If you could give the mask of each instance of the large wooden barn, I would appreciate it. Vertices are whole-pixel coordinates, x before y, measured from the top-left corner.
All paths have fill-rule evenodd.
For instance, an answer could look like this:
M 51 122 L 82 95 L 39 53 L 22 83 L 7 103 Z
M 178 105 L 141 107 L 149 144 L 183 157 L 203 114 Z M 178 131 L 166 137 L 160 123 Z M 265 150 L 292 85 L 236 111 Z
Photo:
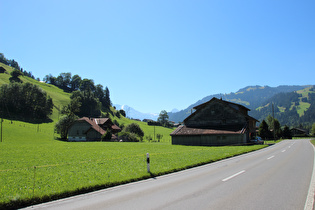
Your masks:
M 256 124 L 257 120 L 249 116 L 248 113 L 249 109 L 239 104 L 226 101 L 214 97 L 209 101 L 193 108 L 196 110 L 188 117 L 184 121 L 184 125 L 180 126 L 170 134 L 172 138 L 172 144 L 179 145 L 213 146 L 230 145 L 239 145 L 248 143 L 251 137 L 255 135 L 256 129 Z

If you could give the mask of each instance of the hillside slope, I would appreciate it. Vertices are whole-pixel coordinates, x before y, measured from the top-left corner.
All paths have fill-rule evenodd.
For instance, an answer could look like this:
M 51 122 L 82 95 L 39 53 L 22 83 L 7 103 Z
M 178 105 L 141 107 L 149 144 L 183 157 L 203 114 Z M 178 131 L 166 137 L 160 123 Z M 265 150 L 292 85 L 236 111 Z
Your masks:
M 191 105 L 187 108 L 178 112 L 174 113 L 168 113 L 171 121 L 182 122 L 185 118 L 189 116 L 192 108 L 198 105 L 206 102 L 210 100 L 214 97 L 240 104 L 245 106 L 252 110 L 256 109 L 258 107 L 266 100 L 279 93 L 284 92 L 291 92 L 301 90 L 309 86 L 280 86 L 276 87 L 262 86 L 248 86 L 239 90 L 235 93 L 225 94 L 220 94 L 210 95 L 202 99 Z
M 51 134 L 47 136 L 53 137 L 53 132 L 55 123 L 57 122 L 60 116 L 58 109 L 62 109 L 62 106 L 67 105 L 70 101 L 70 93 L 66 93 L 61 89 L 53 85 L 44 83 L 25 76 L 21 76 L 20 78 L 23 82 L 27 82 L 38 85 L 41 88 L 52 98 L 54 105 L 53 112 L 50 117 L 53 122 L 49 123 L 44 123 L 40 126 L 44 126 Z M 141 128 L 144 132 L 144 141 L 147 141 L 148 138 L 154 140 L 157 133 L 158 134 L 163 135 L 161 142 L 165 142 L 170 143 L 171 139 L 169 135 L 173 130 L 173 129 L 166 128 L 158 126 L 148 126 L 147 123 L 131 120 L 122 116 L 118 117 L 115 115 L 116 111 L 115 109 L 111 108 L 111 113 L 110 111 L 109 116 L 113 121 L 115 120 L 121 125 L 125 126 L 132 123 L 137 123 Z M 12 72 L 13 68 L 4 64 L 0 63 L 0 67 L 6 68 L 6 73 L 0 73 L 0 86 L 4 84 L 9 84 L 10 72 Z M 34 125 L 30 123 L 23 123 L 23 128 L 34 127 Z M 26 136 L 22 137 L 31 139 L 33 136 Z M 14 134 L 11 138 L 15 138 Z M 46 134 L 43 138 L 47 138 Z
M 261 121 L 267 117 L 268 115 L 272 115 L 272 103 L 274 107 L 274 112 L 275 118 L 277 118 L 282 125 L 287 124 L 285 125 L 296 126 L 300 124 L 311 125 L 315 120 L 315 90 L 314 86 L 310 86 L 301 90 L 293 92 L 283 93 L 279 93 L 268 99 L 263 102 L 260 106 L 255 109 L 251 111 L 251 115 L 257 119 Z
M 54 105 L 53 114 L 49 117 L 54 121 L 58 120 L 59 112 L 57 108 L 59 109 L 70 102 L 70 94 L 65 92 L 59 88 L 53 85 L 47 84 L 33 79 L 29 77 L 24 76 L 20 76 L 20 79 L 24 82 L 28 82 L 37 85 L 45 91 L 53 100 Z M 11 77 L 9 73 L 13 71 L 13 68 L 4 64 L 0 63 L 0 67 L 2 67 L 6 69 L 6 73 L 1 73 L 0 76 L 0 86 L 4 84 L 8 84 L 10 83 L 9 78 Z

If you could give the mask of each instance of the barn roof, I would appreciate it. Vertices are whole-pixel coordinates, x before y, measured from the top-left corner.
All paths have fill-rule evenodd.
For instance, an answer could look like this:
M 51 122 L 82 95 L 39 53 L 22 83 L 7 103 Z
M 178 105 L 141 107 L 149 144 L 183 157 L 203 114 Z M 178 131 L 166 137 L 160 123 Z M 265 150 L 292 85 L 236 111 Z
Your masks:
M 92 120 L 98 124 L 103 124 L 107 122 L 111 122 L 112 123 L 110 119 L 108 118 L 91 118 L 91 120 Z
M 196 110 L 201 108 L 207 105 L 207 104 L 212 102 L 216 100 L 219 101 L 224 102 L 222 103 L 234 105 L 240 108 L 244 109 L 248 111 L 249 111 L 251 110 L 246 107 L 242 105 L 235 103 L 231 102 L 216 98 L 217 97 L 213 97 L 212 99 L 206 102 L 201 104 L 194 107 L 192 108 L 196 109 Z
M 90 124 L 91 125 L 91 129 L 95 130 L 96 131 L 102 135 L 103 135 L 107 132 L 105 131 L 97 124 L 95 120 L 92 120 L 87 117 L 84 117 L 77 120 L 78 121 L 84 121 Z
M 212 135 L 225 134 L 244 134 L 246 131 L 246 127 L 245 127 L 240 130 L 235 131 L 231 130 L 224 130 L 214 129 L 200 128 L 196 128 L 184 126 L 179 126 L 178 128 L 173 131 L 170 135 L 172 136 L 187 135 L 209 135 L 214 134 Z
M 197 106 L 193 107 L 196 111 L 194 112 L 189 116 L 185 119 L 184 120 L 184 124 L 188 120 L 205 107 L 209 104 L 215 102 L 213 101 L 217 101 L 223 104 L 236 112 L 238 112 L 245 116 L 247 118 L 251 120 L 257 121 L 259 122 L 258 120 L 248 115 L 247 112 L 251 110 L 242 105 L 227 101 L 213 97 L 212 99 L 207 102 L 204 103 Z M 245 110 L 245 112 L 239 111 L 241 110 Z

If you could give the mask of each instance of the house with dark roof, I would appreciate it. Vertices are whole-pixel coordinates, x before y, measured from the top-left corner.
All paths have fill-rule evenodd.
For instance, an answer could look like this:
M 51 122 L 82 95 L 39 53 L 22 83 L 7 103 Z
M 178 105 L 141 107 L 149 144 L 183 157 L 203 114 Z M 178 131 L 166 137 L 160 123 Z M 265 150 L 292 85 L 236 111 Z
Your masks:
M 226 101 L 214 97 L 209 101 L 194 107 L 195 111 L 183 121 L 184 125 L 181 125 L 170 134 L 172 138 L 172 144 L 179 145 L 213 146 L 230 145 L 237 145 L 249 143 L 249 140 L 256 135 L 256 124 L 257 120 L 250 116 L 248 114 L 249 109 L 239 104 Z
M 116 125 L 108 118 L 90 118 L 84 117 L 77 120 L 73 123 L 71 125 L 68 130 L 68 141 L 100 141 L 103 134 L 104 135 L 108 129 L 111 130 L 112 134 L 112 140 L 118 139 L 117 138 L 116 134 L 122 130 Z

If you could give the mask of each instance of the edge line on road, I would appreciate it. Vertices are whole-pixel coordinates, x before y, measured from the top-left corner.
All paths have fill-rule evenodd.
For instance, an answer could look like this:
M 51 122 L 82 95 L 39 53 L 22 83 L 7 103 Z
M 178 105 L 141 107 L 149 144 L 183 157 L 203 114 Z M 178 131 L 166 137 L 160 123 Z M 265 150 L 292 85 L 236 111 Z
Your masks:
M 315 187 L 315 148 L 313 144 L 309 141 L 309 142 L 313 148 L 314 153 L 314 157 L 313 168 L 312 175 L 309 187 L 307 198 L 305 203 L 304 210 L 313 210 L 314 201 Z

